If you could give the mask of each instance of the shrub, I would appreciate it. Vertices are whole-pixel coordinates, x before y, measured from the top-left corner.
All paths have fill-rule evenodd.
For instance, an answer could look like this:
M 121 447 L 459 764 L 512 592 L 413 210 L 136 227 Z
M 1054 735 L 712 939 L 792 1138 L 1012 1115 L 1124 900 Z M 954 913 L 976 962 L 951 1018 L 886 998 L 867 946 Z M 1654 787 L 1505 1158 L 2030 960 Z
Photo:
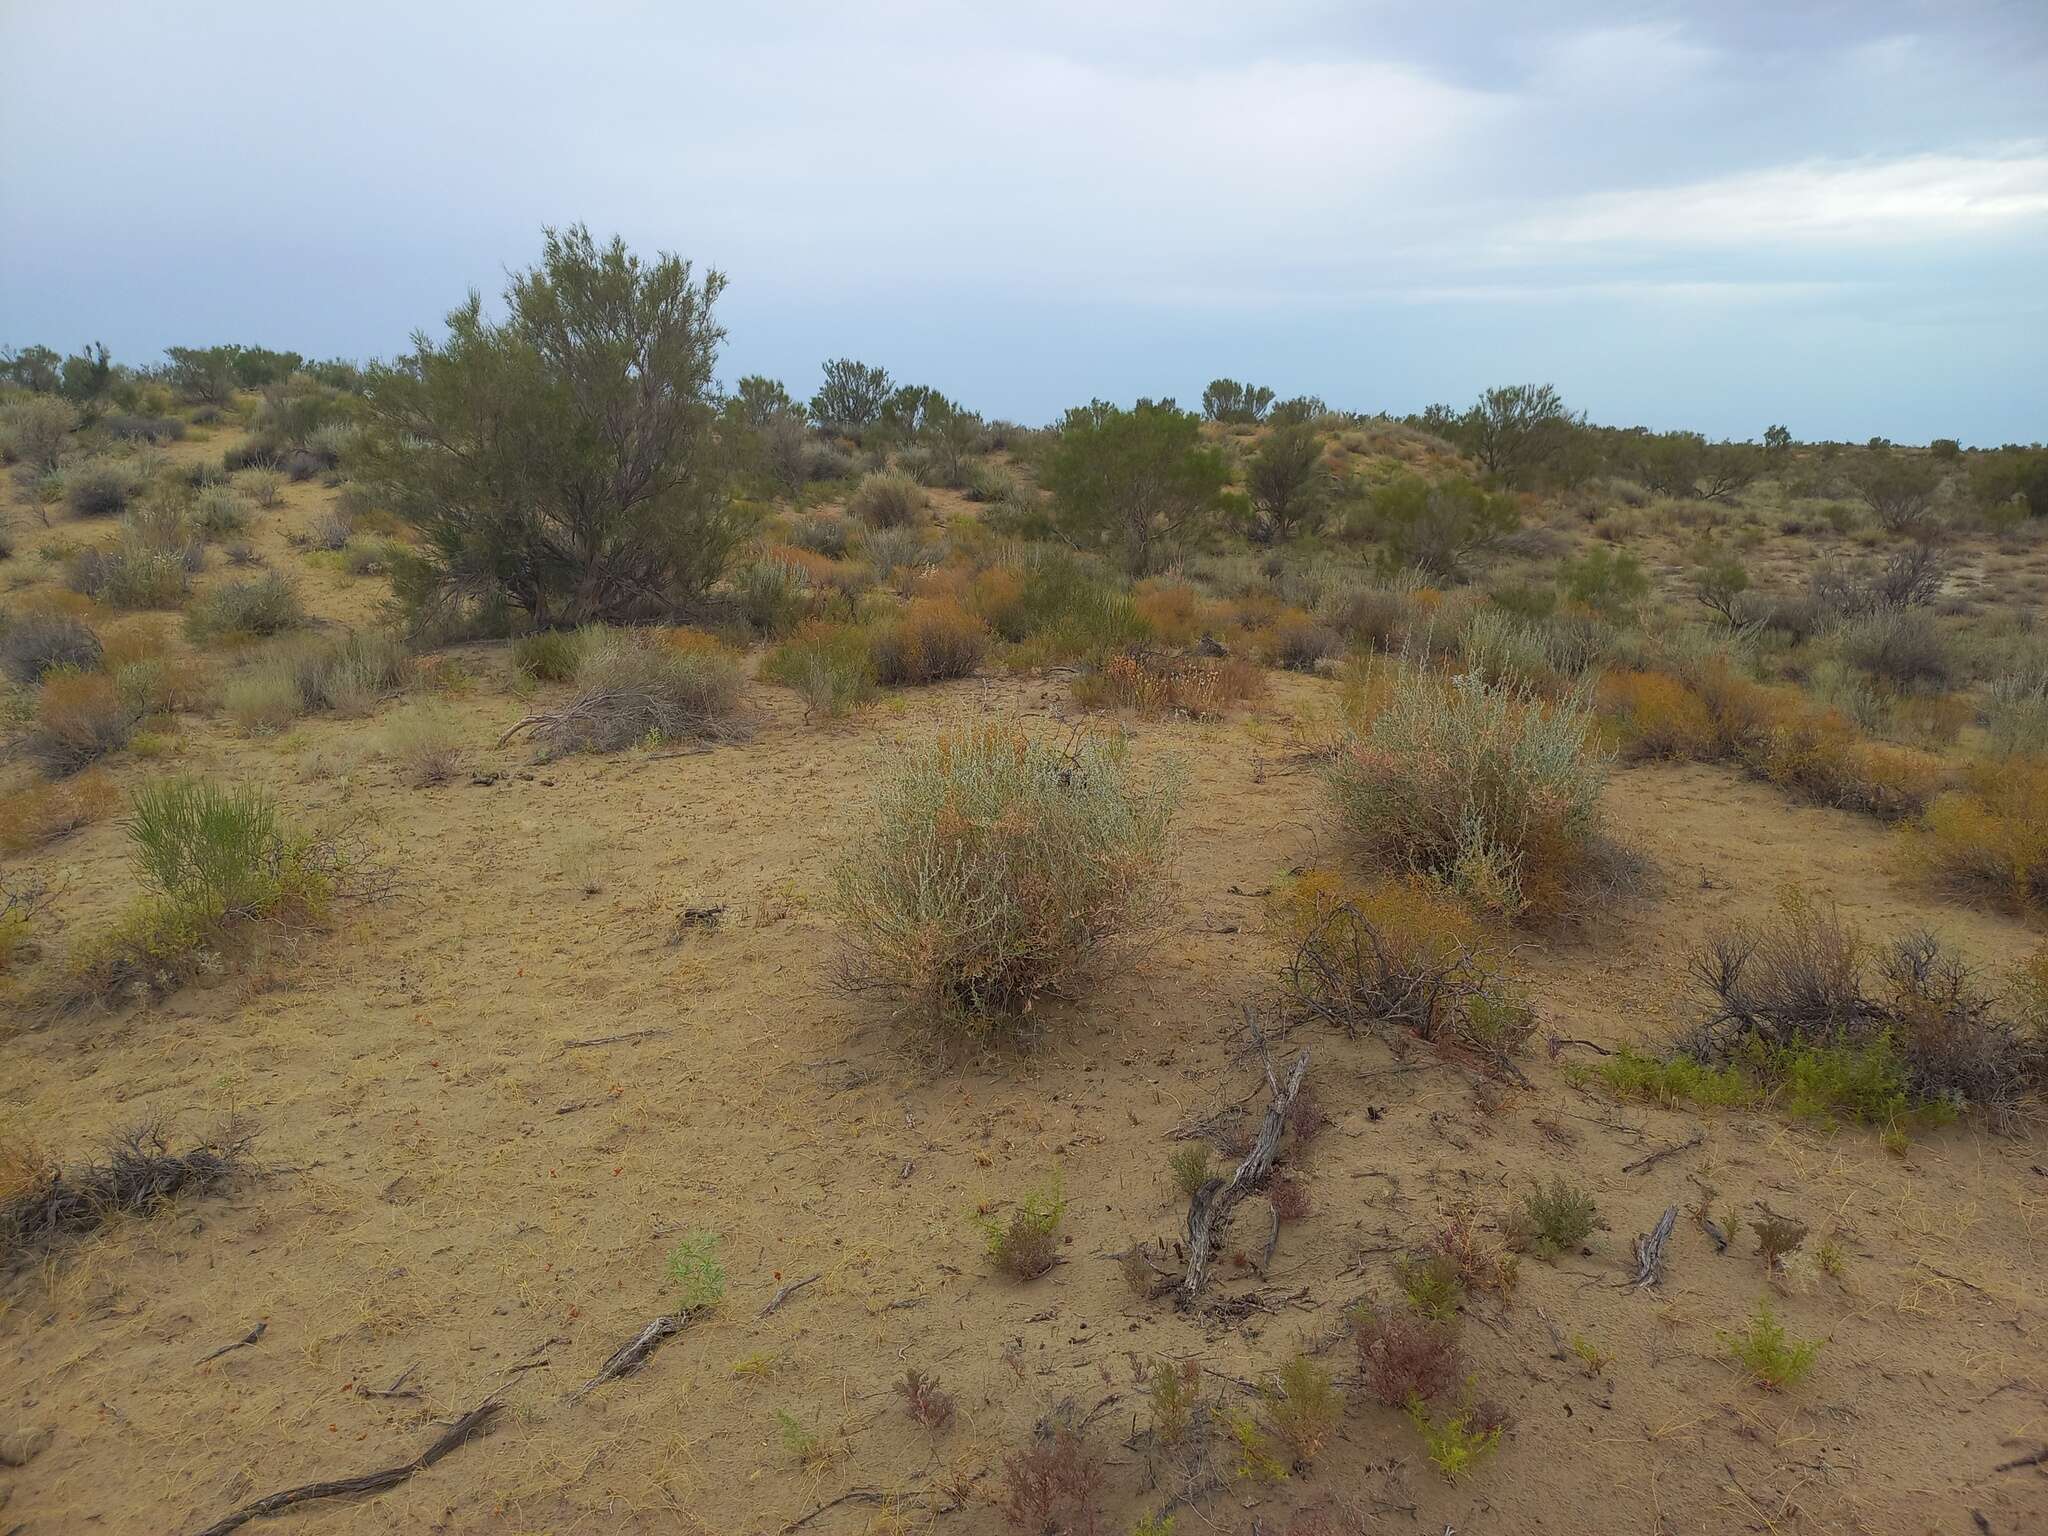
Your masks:
M 1500 1068 L 1533 1030 L 1533 1016 L 1486 954 L 1474 917 L 1459 902 L 1416 878 L 1359 885 L 1327 872 L 1312 871 L 1276 896 L 1272 910 L 1275 933 L 1286 955 L 1281 984 L 1294 1007 L 1354 1034 L 1394 1024 L 1428 1042 L 1459 1047 Z
M 912 1367 L 896 1385 L 897 1392 L 903 1398 L 906 1412 L 918 1423 L 931 1430 L 942 1430 L 952 1421 L 955 1409 L 953 1396 L 942 1390 L 936 1380 Z
M 259 467 L 250 467 L 233 476 L 235 485 L 259 508 L 270 509 L 281 504 L 283 479 L 274 471 Z
M 924 490 L 908 476 L 900 473 L 878 473 L 865 476 L 846 503 L 847 513 L 870 528 L 883 529 L 915 527 L 922 522 L 928 498 Z
M 1937 796 L 1906 833 L 1904 851 L 1908 865 L 1927 878 L 1987 895 L 2022 911 L 2048 903 L 2048 759 L 2033 757 L 1971 766 L 1963 787 Z
M 925 684 L 971 675 L 985 657 L 989 634 L 981 621 L 952 599 L 914 599 L 897 618 L 877 628 L 871 636 L 871 653 L 875 676 L 884 684 Z
M 1602 1222 L 1591 1194 L 1561 1176 L 1554 1178 L 1548 1190 L 1539 1187 L 1526 1196 L 1509 1221 L 1507 1230 L 1511 1244 L 1518 1249 L 1548 1260 L 1578 1248 Z
M 1276 1380 L 1263 1394 L 1267 1419 L 1275 1438 L 1289 1449 L 1297 1466 L 1311 1465 L 1334 1434 L 1344 1409 L 1344 1397 L 1334 1389 L 1329 1374 L 1307 1355 L 1295 1355 L 1279 1372 Z
M 1791 1111 L 1807 1115 L 1843 1115 L 1870 1123 L 1893 1126 L 1910 1114 L 1946 1115 L 1970 1106 L 1985 1112 L 2001 1128 L 2009 1125 L 2048 1064 L 2031 1041 L 1977 986 L 1964 962 L 1927 933 L 1907 933 L 1876 952 L 1834 910 L 1793 894 L 1769 927 L 1736 925 L 1712 937 L 1691 961 L 1692 973 L 1708 998 L 1709 1012 L 1679 1038 L 1682 1054 L 1712 1066 L 1733 1066 L 1777 1089 Z
M 49 673 L 57 669 L 91 670 L 100 664 L 102 646 L 98 635 L 78 617 L 53 609 L 24 611 L 6 620 L 0 630 L 0 672 L 17 685 L 32 686 Z
M 804 698 L 808 716 L 836 719 L 870 702 L 876 692 L 876 671 L 868 635 L 852 626 L 810 621 L 801 626 L 793 638 L 765 656 L 760 667 L 761 678 L 792 688 Z
M 764 559 L 743 566 L 733 573 L 733 587 L 742 616 L 757 634 L 772 637 L 787 633 L 798 623 L 810 606 L 810 583 L 800 567 L 784 560 Z
M 1384 1311 L 1372 1305 L 1360 1305 L 1349 1318 L 1358 1354 L 1361 1378 L 1370 1395 L 1388 1407 L 1404 1408 L 1412 1403 L 1433 1401 L 1452 1390 L 1464 1373 L 1464 1361 L 1453 1329 L 1448 1323 L 1397 1311 Z
M 1506 1415 L 1491 1403 L 1465 1403 L 1439 1422 L 1419 1403 L 1409 1406 L 1409 1417 L 1423 1438 L 1426 1454 L 1448 1482 L 1455 1483 L 1497 1447 L 1506 1427 Z
M 722 332 L 712 314 L 725 280 L 715 271 L 694 282 L 690 263 L 665 253 L 644 264 L 615 239 L 603 248 L 577 226 L 546 233 L 541 265 L 511 278 L 503 322 L 488 321 L 478 294 L 449 315 L 445 342 L 424 339 L 404 360 L 366 371 L 369 427 L 352 457 L 362 486 L 420 534 L 422 547 L 394 572 L 394 588 L 422 616 L 490 596 L 530 615 L 536 626 L 671 618 L 718 580 L 742 531 L 729 503 L 712 383 Z
M 1726 1352 L 1744 1367 L 1753 1382 L 1775 1392 L 1804 1381 L 1821 1351 L 1821 1342 L 1792 1340 L 1773 1314 L 1767 1297 L 1760 1300 L 1746 1328 L 1740 1333 L 1717 1332 L 1717 1338 Z
M 1546 706 L 1522 689 L 1466 677 L 1448 685 L 1418 668 L 1403 665 L 1385 708 L 1341 749 L 1329 776 L 1334 805 L 1344 831 L 1368 865 L 1402 868 L 1443 883 L 1467 899 L 1509 917 L 1558 910 L 1596 834 L 1607 761 L 1588 745 L 1591 711 L 1583 692 Z
M 0 404 L 0 461 L 22 463 L 42 473 L 56 469 L 78 424 L 77 412 L 66 402 L 43 394 Z
M 700 1311 L 714 1307 L 722 1300 L 726 1287 L 726 1271 L 717 1256 L 721 1240 L 717 1232 L 706 1229 L 695 1229 L 685 1234 L 671 1251 L 666 1266 L 668 1279 L 677 1291 L 681 1306 L 688 1311 Z
M 574 695 L 561 709 L 521 720 L 512 731 L 531 731 L 548 757 L 576 751 L 612 752 L 630 745 L 680 739 L 730 740 L 743 730 L 737 716 L 746 678 L 736 656 L 706 636 L 676 644 L 638 633 L 594 631 L 577 670 Z
M 1930 615 L 1922 608 L 1882 605 L 1846 622 L 1837 633 L 1837 642 L 1844 660 L 1866 672 L 1899 687 L 1944 686 L 1953 672 L 1942 638 Z
M 1374 491 L 1370 504 L 1370 529 L 1386 546 L 1384 563 L 1392 569 L 1412 568 L 1448 581 L 1462 578 L 1470 557 L 1498 543 L 1520 525 L 1520 513 L 1513 497 L 1489 492 L 1468 480 L 1456 478 L 1437 484 L 1405 472 Z
M 1255 542 L 1268 543 L 1287 539 L 1312 526 L 1324 507 L 1330 479 L 1322 466 L 1322 440 L 1312 426 L 1302 423 L 1282 425 L 1267 433 L 1247 465 L 1246 485 L 1249 501 L 1256 514 L 1251 532 Z
M 829 513 L 792 518 L 788 534 L 789 542 L 799 548 L 835 559 L 844 558 L 853 540 L 854 526 L 848 518 Z
M 1191 1198 L 1208 1182 L 1210 1176 L 1211 1150 L 1206 1143 L 1195 1141 L 1181 1146 L 1169 1158 L 1169 1167 L 1174 1185 L 1182 1195 Z
M 848 939 L 843 984 L 894 991 L 937 1019 L 983 1029 L 998 1018 L 1018 1016 L 1044 994 L 1071 984 L 1100 950 L 1141 928 L 1160 909 L 1168 879 L 1168 831 L 1179 793 L 1174 776 L 1135 774 L 1115 740 L 1087 740 L 1070 751 L 1007 729 L 988 727 L 901 752 L 875 794 L 867 825 L 835 869 L 837 914 Z
M 1723 744 L 1705 700 L 1677 679 L 1664 673 L 1618 669 L 1602 673 L 1595 694 L 1601 711 L 1617 722 L 1628 756 L 1706 760 L 1720 755 Z
M 1283 614 L 1275 624 L 1266 654 L 1276 665 L 1292 670 L 1312 672 L 1320 662 L 1341 654 L 1343 647 L 1342 639 L 1335 631 L 1308 614 L 1296 611 Z
M 424 702 L 394 716 L 382 731 L 382 752 L 393 764 L 401 780 L 416 789 L 445 783 L 459 771 L 463 750 L 460 731 L 444 707 Z
M 73 512 L 80 516 L 99 517 L 118 516 L 126 512 L 142 491 L 142 476 L 125 460 L 95 459 L 65 471 L 64 483 L 66 500 Z
M 1097 401 L 1067 411 L 1042 472 L 1042 483 L 1053 493 L 1062 527 L 1074 542 L 1119 550 L 1126 570 L 1133 578 L 1150 573 L 1163 549 L 1195 530 L 1217 504 L 1229 476 L 1222 452 L 1201 442 L 1200 419 L 1169 404 L 1142 402 L 1128 411 Z
M 304 626 L 306 618 L 295 582 L 278 574 L 267 574 L 250 580 L 224 583 L 207 592 L 186 615 L 186 633 L 196 642 L 203 643 L 228 638 L 269 637 Z
M 1439 1249 L 1424 1254 L 1407 1256 L 1396 1261 L 1396 1277 L 1410 1305 L 1419 1317 L 1446 1325 L 1455 1320 L 1463 1304 L 1465 1292 L 1464 1282 L 1457 1260 L 1448 1252 Z
M 102 673 L 82 673 L 59 670 L 45 675 L 36 699 L 34 719 L 23 744 L 27 752 L 52 778 L 69 774 L 127 745 L 145 710 L 119 691 L 114 679 Z
M 274 732 L 282 729 L 306 709 L 296 668 L 288 659 L 278 658 L 252 665 L 224 683 L 221 690 L 222 709 L 240 730 L 250 734 Z
M 211 486 L 200 491 L 193 501 L 192 525 L 204 538 L 220 540 L 246 531 L 249 520 L 246 504 L 240 494 L 225 486 Z
M 118 792 L 104 774 L 93 770 L 59 782 L 31 786 L 0 798 L 0 850 L 17 853 L 39 848 L 79 828 L 103 819 L 121 800 Z
M 1056 1532 L 1066 1536 L 1101 1536 L 1100 1489 L 1107 1474 L 1098 1456 L 1073 1432 L 1062 1427 L 1021 1453 L 1005 1454 L 999 1503 L 1009 1524 L 1033 1536 Z
M 1079 674 L 1072 685 L 1076 701 L 1090 708 L 1127 708 L 1143 715 L 1177 714 L 1196 719 L 1215 718 L 1232 705 L 1262 698 L 1267 686 L 1264 672 L 1244 660 L 1135 651 L 1114 653 Z
M 577 634 L 560 630 L 547 630 L 519 637 L 512 645 L 512 657 L 515 671 L 542 682 L 563 682 L 572 678 L 579 663 L 582 648 Z
M 1067 1205 L 1057 1173 L 1047 1188 L 1030 1192 L 1018 1201 L 1007 1220 L 977 1216 L 976 1223 L 984 1235 L 990 1257 L 1000 1270 L 1022 1280 L 1034 1279 L 1050 1270 L 1057 1261 L 1061 1227 Z
M 1598 544 L 1578 559 L 1566 561 L 1559 572 L 1566 593 L 1571 599 L 1607 617 L 1617 618 L 1631 613 L 1649 593 L 1652 581 L 1637 557 L 1626 551 L 1614 552 Z
M 122 609 L 173 609 L 183 606 L 190 589 L 190 568 L 187 556 L 181 551 L 153 546 L 140 540 L 122 537 L 108 550 L 85 550 L 73 557 L 65 578 L 71 589 Z
M 1992 681 L 1984 708 L 1984 725 L 1993 751 L 2002 756 L 2048 756 L 2048 668 L 2029 674 L 2016 672 L 2003 674 Z
M 1870 456 L 1857 478 L 1857 490 L 1886 531 L 1905 532 L 1919 528 L 1929 517 L 1934 492 L 1941 481 L 1940 470 L 1932 462 L 1883 450 Z

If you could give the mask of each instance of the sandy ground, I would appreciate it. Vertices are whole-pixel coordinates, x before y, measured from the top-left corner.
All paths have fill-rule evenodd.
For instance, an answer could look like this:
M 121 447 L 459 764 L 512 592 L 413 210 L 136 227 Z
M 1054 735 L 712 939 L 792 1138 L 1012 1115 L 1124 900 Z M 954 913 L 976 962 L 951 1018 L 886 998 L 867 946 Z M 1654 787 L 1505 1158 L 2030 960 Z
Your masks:
M 1526 1260 L 1512 1298 L 1476 1297 L 1463 1328 L 1478 1387 L 1516 1415 L 1501 1452 L 1455 1488 L 1435 1474 L 1402 1416 L 1361 1401 L 1314 1470 L 1275 1487 L 1238 1481 L 1219 1438 L 1216 1494 L 1179 1515 L 1179 1533 L 1285 1531 L 1289 1512 L 1329 1495 L 1359 1503 L 1370 1529 L 1422 1532 L 2048 1532 L 2048 1473 L 1991 1470 L 2048 1438 L 2048 1145 L 1955 1126 L 1887 1156 L 1873 1134 L 1614 1104 L 1538 1054 L 1529 1092 L 1485 1093 L 1449 1066 L 1305 1028 L 1276 1046 L 1312 1052 L 1311 1083 L 1333 1120 L 1305 1164 L 1314 1211 L 1284 1228 L 1264 1274 L 1265 1205 L 1243 1205 L 1208 1309 L 1134 1297 L 1113 1254 L 1182 1225 L 1166 1166 L 1174 1129 L 1264 1092 L 1240 1019 L 1274 974 L 1255 893 L 1318 853 L 1319 781 L 1286 753 L 1335 703 L 1332 684 L 1289 677 L 1259 713 L 1212 724 L 1126 722 L 1138 755 L 1187 765 L 1175 906 L 1160 932 L 1080 998 L 1045 1010 L 1038 1045 L 940 1068 L 869 1003 L 832 990 L 828 871 L 893 745 L 990 714 L 1060 731 L 1076 715 L 1056 679 L 986 679 L 899 696 L 850 724 L 807 725 L 793 694 L 755 685 L 753 740 L 703 753 L 577 758 L 539 767 L 491 742 L 526 706 L 503 691 L 502 652 L 464 653 L 480 683 L 449 703 L 471 751 L 455 783 L 414 791 L 373 754 L 374 725 L 317 719 L 266 742 L 199 720 L 181 735 L 175 767 L 260 781 L 307 819 L 343 825 L 387 889 L 341 906 L 333 925 L 155 1006 L 0 1038 L 0 1113 L 66 1156 L 149 1112 L 195 1134 L 228 1109 L 259 1123 L 259 1177 L 83 1243 L 0 1289 L 0 1431 L 54 1429 L 47 1450 L 0 1475 L 0 1532 L 189 1532 L 273 1489 L 404 1461 L 463 1410 L 500 1391 L 507 1409 L 484 1436 L 402 1486 L 361 1503 L 307 1505 L 275 1530 L 778 1533 L 847 1492 L 804 1531 L 997 1531 L 1001 1456 L 1063 1410 L 1108 1461 L 1105 1530 L 1124 1531 L 1167 1499 L 1172 1470 L 1148 1454 L 1139 1361 L 1193 1356 L 1225 1410 L 1299 1348 L 1350 1375 L 1341 1313 L 1360 1296 L 1394 1295 L 1393 1260 L 1462 1209 L 1490 1229 L 1531 1180 L 1565 1172 L 1594 1190 L 1611 1229 L 1555 1266 Z M 1606 796 L 1612 826 L 1659 866 L 1655 892 L 1522 956 L 1545 1031 L 1596 1042 L 1664 1040 L 1688 1015 L 1687 951 L 1716 921 L 1767 913 L 1788 880 L 1828 894 L 1873 930 L 1929 923 L 1987 965 L 2008 965 L 2039 939 L 2011 920 L 1932 900 L 1892 877 L 1886 829 L 1701 767 L 1621 770 Z M 1725 1257 L 1682 1215 L 1661 1290 L 1628 1291 L 1629 1243 L 1667 1207 L 1711 1199 L 1717 1212 L 1777 1210 L 1840 1242 L 1846 1267 L 1773 1292 L 1747 1233 Z M 690 1229 L 722 1233 L 728 1295 L 626 1379 L 568 1401 L 615 1348 L 673 1303 L 664 1257 Z M 1064 1263 L 1029 1284 L 993 1274 L 972 1223 L 1059 1170 L 1070 1205 Z M 1779 1396 L 1745 1383 L 1716 1343 L 1768 1293 L 1793 1334 L 1827 1341 L 1810 1381 Z M 59 914 L 75 936 L 128 888 L 118 827 L 97 825 L 19 863 L 71 878 Z M 914 1366 L 957 1396 L 957 1419 L 940 1433 L 910 1421 L 891 1385 Z M 378 585 L 317 572 L 308 588 L 323 615 L 360 622 Z M 1598 1375 L 1556 1355 L 1551 1327 L 1613 1356 Z M 819 1439 L 805 1465 L 785 1446 L 778 1413 Z M 1701 1143 L 1633 1174 L 1624 1165 L 1700 1132 Z M 716 929 L 678 927 L 685 907 L 724 906 Z M 195 1364 L 264 1321 L 259 1343 Z M 764 1317 L 779 1287 L 818 1276 Z M 124 788 L 162 765 L 120 764 Z

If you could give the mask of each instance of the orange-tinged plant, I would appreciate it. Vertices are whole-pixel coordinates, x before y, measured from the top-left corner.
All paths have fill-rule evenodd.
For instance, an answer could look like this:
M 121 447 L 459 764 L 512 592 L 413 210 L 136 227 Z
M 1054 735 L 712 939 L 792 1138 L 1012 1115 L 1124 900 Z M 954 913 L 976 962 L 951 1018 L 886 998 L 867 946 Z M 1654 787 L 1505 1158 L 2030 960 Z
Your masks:
M 45 845 L 74 830 L 105 818 L 120 802 L 119 792 L 103 772 L 92 770 L 64 780 L 31 786 L 0 799 L 0 851 L 21 852 Z
M 1904 851 L 1909 866 L 1928 879 L 1984 894 L 2019 910 L 2048 905 L 2048 759 L 2033 758 L 1972 765 L 1962 787 L 1936 796 L 1917 820 L 1905 829 Z
M 951 598 L 921 598 L 912 600 L 899 615 L 874 631 L 871 644 L 876 676 L 883 684 L 923 684 L 970 675 L 980 664 L 987 652 L 989 636 L 986 624 Z

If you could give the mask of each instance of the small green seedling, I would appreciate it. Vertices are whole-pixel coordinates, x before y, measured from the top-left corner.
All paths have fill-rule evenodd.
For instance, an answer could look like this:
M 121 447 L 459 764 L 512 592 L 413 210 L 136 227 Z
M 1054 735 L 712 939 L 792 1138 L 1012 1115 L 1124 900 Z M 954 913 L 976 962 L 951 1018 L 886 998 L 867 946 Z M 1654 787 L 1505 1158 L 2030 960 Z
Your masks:
M 1464 1296 L 1464 1288 L 1456 1261 L 1447 1254 L 1440 1252 L 1421 1258 L 1402 1259 L 1397 1265 L 1397 1278 L 1412 1307 L 1421 1316 L 1440 1322 L 1449 1322 L 1458 1315 Z
M 1409 1405 L 1408 1415 L 1422 1437 L 1428 1457 L 1448 1482 L 1456 1483 L 1497 1447 L 1502 1437 L 1504 1426 L 1493 1412 L 1467 1403 L 1438 1423 L 1433 1420 L 1426 1407 L 1418 1399 Z
M 1192 1198 L 1210 1178 L 1211 1151 L 1207 1144 L 1200 1142 L 1191 1142 L 1174 1151 L 1169 1160 L 1169 1167 L 1174 1184 L 1184 1196 Z
M 999 1268 L 1021 1279 L 1032 1279 L 1047 1272 L 1057 1260 L 1060 1226 L 1067 1208 L 1060 1173 L 1056 1170 L 1048 1186 L 1025 1195 L 1013 1209 L 1007 1222 L 991 1217 L 977 1215 L 975 1219 L 986 1240 L 990 1256 Z
M 700 1229 L 684 1236 L 669 1255 L 667 1267 L 669 1279 L 680 1290 L 682 1305 L 689 1310 L 707 1309 L 716 1305 L 724 1295 L 727 1274 L 716 1256 L 720 1238 L 716 1232 Z

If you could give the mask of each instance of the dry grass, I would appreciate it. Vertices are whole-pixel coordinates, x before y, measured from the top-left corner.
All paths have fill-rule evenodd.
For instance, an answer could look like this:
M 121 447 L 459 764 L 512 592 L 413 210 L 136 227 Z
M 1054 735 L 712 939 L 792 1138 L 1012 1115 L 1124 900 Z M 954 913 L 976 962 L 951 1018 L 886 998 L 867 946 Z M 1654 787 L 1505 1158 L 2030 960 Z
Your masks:
M 1000 1018 L 1015 1018 L 1046 992 L 1071 986 L 1102 949 L 1135 933 L 1159 910 L 1169 890 L 1169 827 L 1179 796 L 1174 778 L 1136 773 L 1115 740 L 1085 740 L 1070 750 L 1002 727 L 992 726 L 905 749 L 892 762 L 876 791 L 872 811 L 835 870 L 838 914 L 849 945 L 842 980 L 848 987 L 893 991 L 933 1019 L 984 1028 Z
M 79 828 L 104 819 L 120 802 L 119 792 L 104 774 L 94 769 L 57 782 L 33 785 L 0 798 L 0 850 L 18 853 L 41 847 Z
M 1138 650 L 1114 653 L 1076 677 L 1073 688 L 1076 701 L 1088 708 L 1126 708 L 1142 716 L 1180 715 L 1195 719 L 1215 718 L 1233 706 L 1257 701 L 1267 693 L 1267 677 L 1261 669 L 1243 660 Z
M 1921 877 L 1966 892 L 1981 894 L 2018 911 L 2038 910 L 2048 903 L 2048 759 L 2031 758 L 1972 765 L 1961 788 L 1936 796 L 1919 819 L 1905 829 L 1903 848 L 1908 866 Z
M 990 634 L 982 621 L 951 598 L 914 598 L 897 617 L 880 625 L 871 636 L 871 655 L 876 676 L 880 683 L 921 685 L 968 676 L 979 667 L 987 652 Z

